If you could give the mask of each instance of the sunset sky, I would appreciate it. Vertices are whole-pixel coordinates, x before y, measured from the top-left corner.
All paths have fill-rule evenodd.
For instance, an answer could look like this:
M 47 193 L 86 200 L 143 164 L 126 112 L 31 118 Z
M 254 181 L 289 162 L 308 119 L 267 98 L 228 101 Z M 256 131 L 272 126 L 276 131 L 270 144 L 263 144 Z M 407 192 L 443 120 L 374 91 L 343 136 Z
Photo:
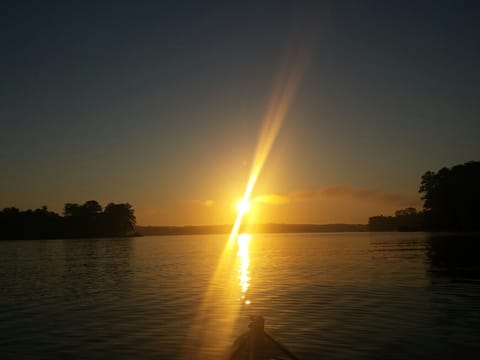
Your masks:
M 421 207 L 418 189 L 422 173 L 480 158 L 480 2 L 445 1 L 397 2 L 377 1 L 325 2 L 279 1 L 245 1 L 225 2 L 195 1 L 94 1 L 11 1 L 2 6 L 0 26 L 0 62 L 2 74 L 0 85 L 0 207 L 37 208 L 45 204 L 52 210 L 61 212 L 65 202 L 129 202 L 134 206 L 139 225 L 192 225 L 233 223 L 235 216 L 235 204 L 245 191 L 259 137 L 266 124 L 274 90 L 288 85 L 288 71 L 298 71 L 297 83 L 284 112 L 283 120 L 252 194 L 255 222 L 310 223 L 367 223 L 369 215 L 391 214 L 397 209 L 409 206 Z

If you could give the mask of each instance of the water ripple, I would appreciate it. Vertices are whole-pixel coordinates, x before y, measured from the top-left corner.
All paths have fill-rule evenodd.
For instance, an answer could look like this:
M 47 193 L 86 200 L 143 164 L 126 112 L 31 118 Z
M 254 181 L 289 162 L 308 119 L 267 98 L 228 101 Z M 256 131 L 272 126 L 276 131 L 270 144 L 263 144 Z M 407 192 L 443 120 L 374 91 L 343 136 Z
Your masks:
M 332 359 L 362 358 L 379 359 L 475 358 L 480 352 L 480 268 L 477 258 L 478 242 L 434 237 L 424 234 L 394 233 L 363 234 L 296 234 L 252 235 L 249 247 L 249 287 L 243 289 L 252 303 L 247 305 L 239 301 L 242 291 L 238 283 L 238 269 L 232 269 L 232 280 L 226 277 L 211 283 L 226 237 L 222 236 L 151 237 L 128 239 L 25 241 L 0 241 L 0 344 L 2 359 L 111 358 L 123 359 L 140 358 L 170 359 L 187 358 L 218 358 L 235 337 L 247 328 L 249 314 L 264 314 L 268 332 L 303 359 L 327 358 Z M 205 298 L 207 290 L 216 296 Z

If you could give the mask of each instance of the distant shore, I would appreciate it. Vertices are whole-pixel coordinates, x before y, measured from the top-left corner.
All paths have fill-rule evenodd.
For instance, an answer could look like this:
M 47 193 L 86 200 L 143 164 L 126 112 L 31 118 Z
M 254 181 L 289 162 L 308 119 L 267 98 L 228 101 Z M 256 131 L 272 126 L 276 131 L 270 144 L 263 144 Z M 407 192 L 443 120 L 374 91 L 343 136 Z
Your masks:
M 367 232 L 369 227 L 365 224 L 256 224 L 252 225 L 245 225 L 241 227 L 240 232 L 257 233 L 304 233 L 327 232 Z M 144 236 L 175 235 L 188 235 L 211 234 L 226 234 L 231 233 L 232 225 L 206 225 L 202 226 L 136 226 L 136 232 Z

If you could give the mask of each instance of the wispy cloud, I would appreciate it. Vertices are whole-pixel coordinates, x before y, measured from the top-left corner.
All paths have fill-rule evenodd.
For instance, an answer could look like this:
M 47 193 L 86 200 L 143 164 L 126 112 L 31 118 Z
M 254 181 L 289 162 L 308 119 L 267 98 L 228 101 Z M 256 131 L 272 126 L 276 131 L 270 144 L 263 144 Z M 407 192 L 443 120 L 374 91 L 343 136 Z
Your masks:
M 200 205 L 207 207 L 210 207 L 214 205 L 214 201 L 210 199 L 205 199 L 207 200 L 201 200 L 199 201 Z
M 267 194 L 255 197 L 253 200 L 254 202 L 274 205 L 284 204 L 293 202 L 319 200 L 326 199 L 339 199 L 339 198 L 388 203 L 400 206 L 411 206 L 418 205 L 419 199 L 414 197 L 400 194 L 385 192 L 376 189 L 355 187 L 351 185 L 339 184 L 312 190 L 310 189 L 300 189 L 287 194 Z
M 266 194 L 264 195 L 258 196 L 253 199 L 252 202 L 256 203 L 275 204 L 283 204 L 288 203 L 291 201 L 290 197 L 285 195 L 271 194 Z

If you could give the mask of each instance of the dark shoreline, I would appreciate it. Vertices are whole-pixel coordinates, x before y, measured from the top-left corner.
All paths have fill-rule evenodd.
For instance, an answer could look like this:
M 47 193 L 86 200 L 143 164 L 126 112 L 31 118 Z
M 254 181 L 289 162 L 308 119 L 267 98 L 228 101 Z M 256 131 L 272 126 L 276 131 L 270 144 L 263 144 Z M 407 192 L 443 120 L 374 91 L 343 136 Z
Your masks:
M 121 238 L 130 238 L 156 236 L 178 236 L 201 235 L 228 235 L 231 231 L 231 227 L 226 228 L 223 226 L 164 226 L 154 227 L 142 227 L 148 229 L 147 233 L 134 233 L 129 235 L 96 237 L 69 237 L 35 238 L 7 239 L 0 239 L 0 242 L 17 241 L 59 240 L 103 240 L 108 239 L 115 240 Z M 348 229 L 341 229 L 337 228 L 336 230 L 329 228 L 330 225 L 293 225 L 281 225 L 287 227 L 291 227 L 290 230 L 284 229 L 283 232 L 280 228 L 269 230 L 271 231 L 257 229 L 251 230 L 243 229 L 239 232 L 247 232 L 251 234 L 297 234 L 320 233 L 415 233 L 428 233 L 435 236 L 446 237 L 453 235 L 459 237 L 480 237 L 480 232 L 429 231 L 422 230 L 406 231 L 391 230 L 381 231 L 369 231 L 366 225 L 352 225 L 346 224 Z M 300 226 L 299 230 L 293 228 Z M 360 229 L 355 230 L 356 226 Z
M 259 233 L 304 233 L 327 232 L 367 232 L 369 227 L 365 224 L 256 224 L 252 225 L 243 225 L 238 232 Z M 233 225 L 205 225 L 203 226 L 137 226 L 136 231 L 144 236 L 179 235 L 190 235 L 213 234 L 230 234 Z
M 137 226 L 134 232 L 130 234 L 114 236 L 81 236 L 77 237 L 67 236 L 38 237 L 26 238 L 0 238 L 0 241 L 35 240 L 63 240 L 86 239 L 93 239 L 126 238 L 149 236 L 166 236 L 189 235 L 205 235 L 228 234 L 232 231 L 232 225 L 203 225 L 199 226 Z M 258 233 L 310 233 L 333 232 L 368 232 L 368 226 L 365 224 L 257 224 L 253 225 L 242 225 L 239 232 Z

